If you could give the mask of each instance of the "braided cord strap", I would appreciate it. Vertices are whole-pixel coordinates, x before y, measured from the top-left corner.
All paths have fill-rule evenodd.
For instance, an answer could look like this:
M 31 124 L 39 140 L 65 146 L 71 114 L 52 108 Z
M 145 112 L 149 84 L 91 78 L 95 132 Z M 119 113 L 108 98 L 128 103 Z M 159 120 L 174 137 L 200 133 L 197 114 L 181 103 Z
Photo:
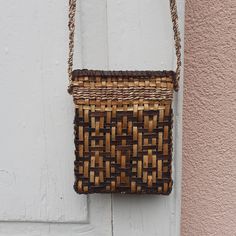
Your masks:
M 181 66 L 182 62 L 181 61 L 181 41 L 179 28 L 178 21 L 178 17 L 176 0 L 168 0 L 170 1 L 170 5 L 171 15 L 173 27 L 175 44 L 176 57 L 177 59 L 176 76 L 174 80 L 174 87 L 175 91 L 178 91 L 179 87 L 179 83 Z M 69 0 L 69 15 L 68 13 L 69 19 L 68 25 L 69 31 L 69 48 L 68 65 L 68 69 L 69 87 L 69 89 L 72 83 L 73 60 L 74 49 L 74 45 L 75 25 L 76 1 L 78 0 Z
M 181 61 L 181 40 L 179 28 L 178 21 L 178 17 L 176 0 L 170 0 L 170 5 L 171 15 L 173 27 L 175 44 L 175 48 L 177 61 L 176 73 L 176 77 L 174 81 L 174 87 L 175 91 L 178 91 L 179 87 L 179 83 L 181 67 L 182 62 Z
M 74 48 L 74 44 L 75 26 L 75 20 L 76 4 L 76 0 L 69 0 L 69 16 L 68 14 L 69 19 L 68 23 L 69 33 L 69 47 L 68 64 L 68 70 L 69 84 L 69 88 L 72 82 L 72 79 L 73 63 Z

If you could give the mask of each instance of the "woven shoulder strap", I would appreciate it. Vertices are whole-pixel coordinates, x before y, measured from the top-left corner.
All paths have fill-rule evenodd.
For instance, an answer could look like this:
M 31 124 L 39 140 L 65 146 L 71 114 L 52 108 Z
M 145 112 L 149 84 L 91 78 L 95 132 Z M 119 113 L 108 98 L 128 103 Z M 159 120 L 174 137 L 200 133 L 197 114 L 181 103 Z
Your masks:
M 178 20 L 177 7 L 176 0 L 169 0 L 170 4 L 171 15 L 173 26 L 174 35 L 175 47 L 177 62 L 176 72 L 176 76 L 174 80 L 174 85 L 175 91 L 178 91 L 179 85 L 180 74 L 181 64 L 181 41 L 179 28 L 178 24 Z M 75 24 L 76 2 L 78 0 L 69 0 L 69 20 L 68 24 L 69 30 L 69 51 L 68 64 L 68 68 L 69 86 L 71 85 L 72 81 L 73 60 L 74 48 L 74 44 Z

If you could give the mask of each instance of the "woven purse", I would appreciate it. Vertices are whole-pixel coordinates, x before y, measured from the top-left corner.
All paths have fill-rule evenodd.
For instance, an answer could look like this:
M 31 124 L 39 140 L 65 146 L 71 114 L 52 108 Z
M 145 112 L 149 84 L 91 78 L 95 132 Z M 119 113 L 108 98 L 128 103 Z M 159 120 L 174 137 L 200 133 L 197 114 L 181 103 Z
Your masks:
M 68 71 L 70 83 L 68 91 L 73 97 L 75 108 L 74 131 L 75 153 L 76 159 L 74 163 L 75 180 L 74 188 L 77 193 L 144 193 L 167 194 L 171 192 L 173 182 L 171 177 L 172 165 L 172 110 L 173 92 L 178 90 L 178 83 L 180 75 L 181 57 L 180 32 L 179 34 L 176 0 L 170 0 L 170 5 L 174 34 L 177 63 L 176 72 L 172 71 L 109 71 L 89 70 L 85 69 L 72 71 L 73 63 L 76 0 L 69 0 L 69 48 Z

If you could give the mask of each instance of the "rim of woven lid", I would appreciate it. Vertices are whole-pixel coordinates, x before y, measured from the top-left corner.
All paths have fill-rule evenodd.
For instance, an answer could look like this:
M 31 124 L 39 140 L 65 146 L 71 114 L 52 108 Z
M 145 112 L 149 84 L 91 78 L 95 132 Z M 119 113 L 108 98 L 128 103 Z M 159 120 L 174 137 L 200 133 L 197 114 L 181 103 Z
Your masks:
M 171 70 L 167 71 L 167 70 L 158 71 L 148 70 L 126 70 L 122 71 L 114 70 L 99 70 L 81 69 L 77 69 L 72 72 L 72 80 L 76 79 L 78 77 L 86 76 L 90 76 L 113 77 L 150 77 L 154 76 L 163 77 L 170 77 L 174 78 L 176 76 L 176 72 L 175 72 Z

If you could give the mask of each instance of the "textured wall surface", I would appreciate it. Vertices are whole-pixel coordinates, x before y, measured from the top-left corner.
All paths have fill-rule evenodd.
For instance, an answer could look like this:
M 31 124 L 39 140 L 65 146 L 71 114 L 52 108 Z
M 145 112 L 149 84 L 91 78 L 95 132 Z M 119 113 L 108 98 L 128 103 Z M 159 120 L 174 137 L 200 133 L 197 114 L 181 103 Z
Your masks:
M 183 185 L 182 210 L 182 236 L 231 236 L 236 235 L 236 119 L 236 81 L 235 77 L 236 71 L 236 0 L 216 0 L 214 1 L 186 0 L 185 53 L 185 80 L 184 103 L 184 134 Z

